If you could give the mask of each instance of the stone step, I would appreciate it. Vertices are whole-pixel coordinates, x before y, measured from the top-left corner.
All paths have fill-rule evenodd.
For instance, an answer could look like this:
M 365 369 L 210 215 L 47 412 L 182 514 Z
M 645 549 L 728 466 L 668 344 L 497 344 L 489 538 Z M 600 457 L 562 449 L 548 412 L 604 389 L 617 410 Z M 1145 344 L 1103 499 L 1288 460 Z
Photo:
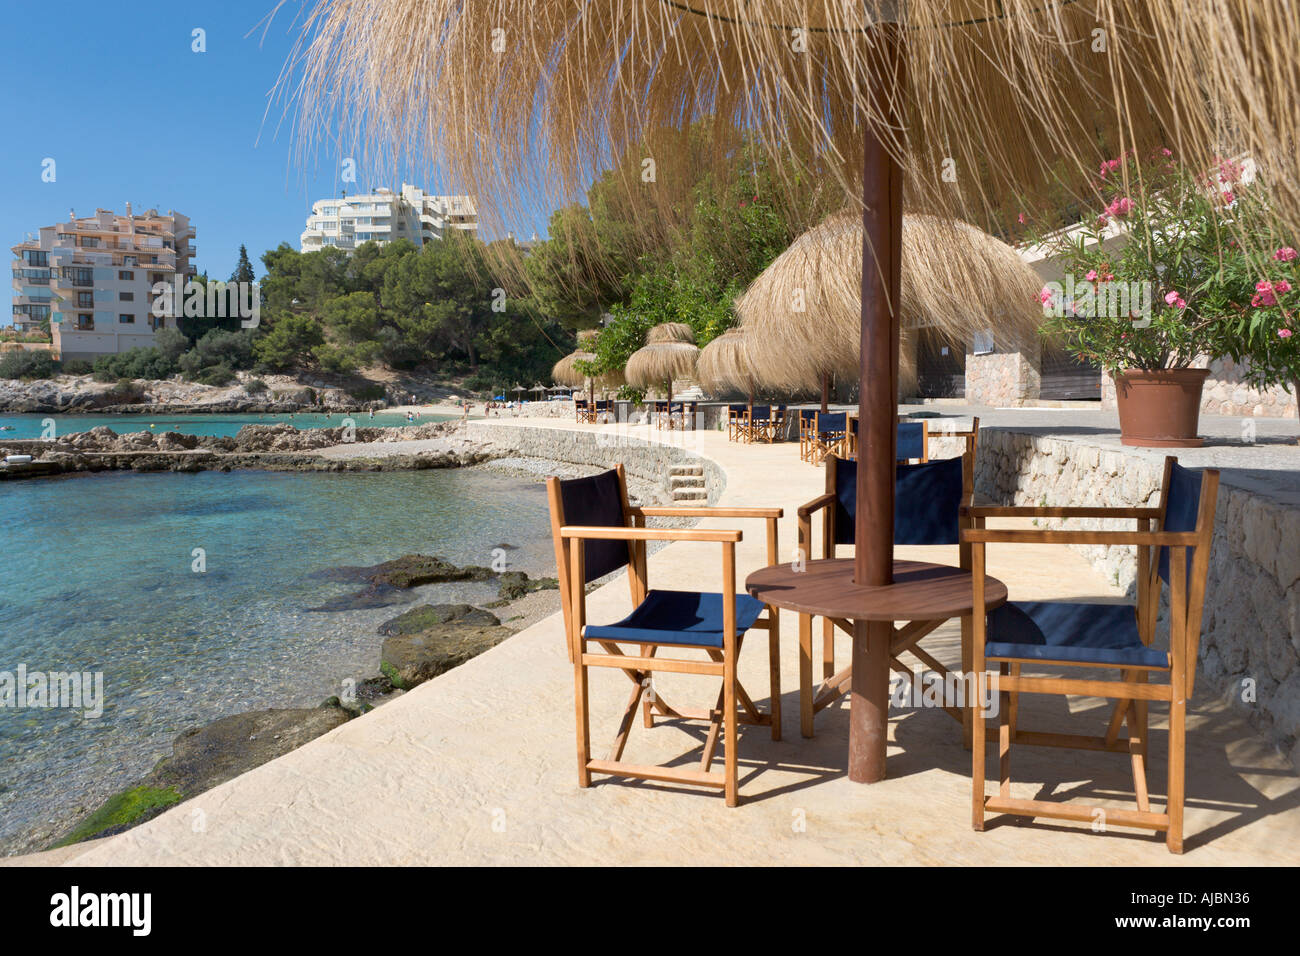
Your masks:
M 673 501 L 703 501 L 707 500 L 707 491 L 704 489 L 673 489 Z
M 703 476 L 681 476 L 676 475 L 670 476 L 669 483 L 671 488 L 705 488 L 705 480 Z
M 703 476 L 703 469 L 702 465 L 677 465 L 669 467 L 669 472 L 670 476 Z

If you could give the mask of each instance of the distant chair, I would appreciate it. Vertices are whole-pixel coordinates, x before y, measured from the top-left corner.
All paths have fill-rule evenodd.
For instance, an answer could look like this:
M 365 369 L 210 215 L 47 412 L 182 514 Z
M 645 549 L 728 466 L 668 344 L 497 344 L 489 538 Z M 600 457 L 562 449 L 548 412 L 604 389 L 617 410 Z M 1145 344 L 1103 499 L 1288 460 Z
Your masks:
M 669 402 L 666 400 L 652 400 L 650 404 L 651 408 L 651 412 L 658 429 L 663 429 L 667 418 L 669 414 Z
M 798 413 L 798 435 L 800 447 L 800 460 L 805 461 L 811 461 L 813 436 L 815 432 L 815 422 L 818 412 L 817 408 L 799 408 Z
M 768 564 L 778 561 L 777 522 L 783 513 L 780 508 L 634 507 L 629 504 L 624 468 L 619 467 L 590 477 L 568 480 L 549 477 L 547 487 L 569 657 L 574 664 L 580 787 L 590 786 L 592 772 L 722 789 L 728 806 L 737 805 L 738 723 L 770 726 L 773 740 L 780 740 L 779 617 L 775 609 L 736 589 L 735 546 L 743 538 L 740 530 L 646 528 L 648 517 L 683 516 L 763 519 L 766 523 Z M 654 540 L 721 543 L 721 593 L 648 589 L 646 542 Z M 646 725 L 652 727 L 655 716 L 707 721 L 709 727 L 697 769 L 627 763 L 621 758 L 639 705 Z M 588 670 L 591 666 L 621 669 L 634 686 L 607 759 L 592 759 L 589 723 Z M 750 628 L 767 629 L 771 702 L 768 713 L 760 712 L 737 679 L 736 670 L 743 637 Z M 723 679 L 715 705 L 706 709 L 673 708 L 656 694 L 650 678 L 655 671 L 701 674 Z M 633 612 L 611 625 L 591 625 L 586 622 L 586 584 L 627 566 Z M 703 651 L 708 660 L 656 656 L 661 649 Z M 720 738 L 725 752 L 723 773 L 710 770 Z M 618 645 L 633 645 L 631 654 Z M 593 642 L 605 653 L 593 651 Z
M 928 460 L 928 445 L 916 446 L 914 436 L 930 432 L 917 432 L 913 422 L 900 422 L 897 450 L 894 531 L 894 544 L 930 546 L 959 545 L 959 567 L 969 569 L 969 547 L 961 543 L 962 509 L 973 504 L 975 459 L 977 455 L 979 420 L 976 416 L 969 431 L 943 433 L 964 442 L 964 452 L 955 458 Z M 799 553 L 811 558 L 813 516 L 823 515 L 820 558 L 835 558 L 837 545 L 855 543 L 857 478 L 858 462 L 832 455 L 825 459 L 825 493 L 797 509 Z M 814 715 L 844 694 L 850 685 L 851 667 L 835 672 L 835 622 L 823 618 L 823 680 L 821 688 L 813 689 L 812 615 L 800 615 L 800 671 L 801 725 L 803 736 L 812 737 Z M 906 629 L 898 632 L 891 648 L 890 667 L 913 683 L 919 676 L 899 658 L 904 651 L 910 653 L 936 674 L 947 675 L 947 669 L 918 644 L 929 631 L 911 632 Z M 969 670 L 973 630 L 969 618 L 962 619 L 963 670 Z M 972 721 L 970 710 L 948 710 L 968 731 Z
M 999 791 L 994 797 L 985 794 L 985 713 L 976 716 L 973 755 L 973 826 L 980 832 L 988 812 L 1089 822 L 1099 818 L 1111 825 L 1165 831 L 1168 850 L 1182 853 L 1185 791 L 1186 706 L 1193 694 L 1220 473 L 1185 469 L 1171 455 L 1166 461 L 1159 508 L 1029 507 L 971 507 L 966 512 L 972 526 L 961 534 L 970 547 L 975 590 L 973 672 L 986 680 L 985 667 L 997 663 Z M 986 546 L 993 543 L 1137 546 L 1137 607 L 1080 602 L 1009 602 L 984 616 Z M 1010 788 L 1011 743 L 1124 753 L 1131 758 L 1137 811 L 1078 803 L 1012 798 Z M 1105 736 L 1032 732 L 1017 727 L 1018 696 L 1022 693 L 1099 697 L 1116 700 Z M 1151 811 L 1147 783 L 1148 707 L 1151 699 L 1170 702 L 1166 807 L 1163 813 Z M 987 518 L 1117 518 L 1137 521 L 1137 531 L 986 529 Z M 1035 668 L 1081 667 L 1119 670 L 1120 681 L 1020 675 L 1025 665 Z M 1169 586 L 1169 651 L 1153 647 L 1163 583 Z M 1150 684 L 1150 676 L 1168 674 L 1168 683 Z M 1118 737 L 1126 723 L 1127 738 Z
M 596 423 L 603 422 L 608 422 L 612 420 L 614 406 L 612 401 L 608 400 L 597 400 L 595 404 L 592 421 Z
M 928 422 L 923 419 L 914 421 L 899 421 L 896 442 L 896 460 L 901 462 L 922 463 L 929 461 L 929 444 L 931 435 Z M 858 416 L 850 415 L 848 442 L 848 453 L 843 456 L 856 461 L 857 457 L 859 422 Z M 966 434 L 951 432 L 937 432 L 935 436 Z M 975 430 L 978 430 L 978 418 L 976 418 Z
M 595 419 L 595 409 L 591 402 L 587 400 L 575 400 L 575 417 L 577 423 L 594 423 Z
M 808 461 L 813 464 L 820 464 L 829 456 L 847 457 L 848 453 L 847 441 L 849 418 L 846 412 L 828 413 L 817 412 L 814 416 L 813 430 L 811 435 Z
M 742 440 L 746 423 L 748 405 L 744 404 L 733 404 L 727 405 L 727 435 L 729 441 L 735 441 Z

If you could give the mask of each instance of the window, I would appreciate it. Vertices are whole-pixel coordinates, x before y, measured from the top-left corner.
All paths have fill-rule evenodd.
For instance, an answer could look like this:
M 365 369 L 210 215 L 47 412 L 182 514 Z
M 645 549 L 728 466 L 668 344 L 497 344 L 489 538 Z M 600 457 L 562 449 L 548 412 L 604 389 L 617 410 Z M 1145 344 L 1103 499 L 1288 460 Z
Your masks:
M 149 259 L 150 264 L 158 264 L 158 259 L 157 255 L 151 255 Z
M 119 301 L 134 301 L 134 292 L 119 292 Z
M 94 327 L 94 319 L 92 314 L 78 314 L 77 319 L 77 329 L 83 331 L 93 331 Z
M 973 354 L 978 355 L 994 353 L 995 349 L 994 339 L 992 330 L 983 330 L 985 331 L 976 332 L 973 337 L 972 350 Z
M 327 206 L 322 208 L 321 215 L 325 217 L 335 217 L 337 214 L 337 207 L 333 206 Z
M 79 237 L 78 244 L 85 248 L 98 248 L 100 244 L 99 238 L 86 236 L 85 237 Z
M 38 267 L 48 267 L 48 252 L 41 250 L 25 250 L 24 255 L 28 265 Z
M 118 271 L 118 280 L 134 280 L 134 275 L 133 271 L 126 270 Z
M 119 324 L 134 324 L 135 320 L 135 316 L 132 314 L 119 314 Z
M 93 308 L 93 293 L 89 292 L 79 292 L 77 294 L 77 304 L 79 308 Z

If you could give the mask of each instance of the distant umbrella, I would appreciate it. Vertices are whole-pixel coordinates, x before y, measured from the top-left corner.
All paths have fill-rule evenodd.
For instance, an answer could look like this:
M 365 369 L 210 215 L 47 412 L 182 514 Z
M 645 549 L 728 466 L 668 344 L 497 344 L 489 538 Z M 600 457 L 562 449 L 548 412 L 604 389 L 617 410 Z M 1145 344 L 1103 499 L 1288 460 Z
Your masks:
M 625 374 L 628 382 L 636 387 L 666 386 L 667 398 L 671 402 L 673 380 L 694 377 L 699 349 L 694 343 L 694 334 L 690 327 L 683 323 L 666 323 L 652 327 L 647 335 L 647 344 L 632 354 L 626 363 Z
M 711 341 L 700 351 L 697 361 L 697 377 L 701 385 L 711 391 L 739 390 L 747 395 L 752 403 L 758 380 L 747 347 L 747 333 L 743 327 L 733 327 Z

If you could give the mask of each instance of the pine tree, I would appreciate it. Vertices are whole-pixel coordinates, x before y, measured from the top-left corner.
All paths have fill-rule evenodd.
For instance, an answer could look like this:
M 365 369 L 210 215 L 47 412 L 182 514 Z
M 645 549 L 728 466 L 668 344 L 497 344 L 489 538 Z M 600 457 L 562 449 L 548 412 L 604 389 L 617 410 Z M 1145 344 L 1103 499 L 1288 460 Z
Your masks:
M 255 281 L 255 276 L 253 268 L 248 256 L 245 245 L 241 244 L 239 251 L 239 258 L 235 269 L 230 278 L 230 282 L 244 282 L 251 283 Z

